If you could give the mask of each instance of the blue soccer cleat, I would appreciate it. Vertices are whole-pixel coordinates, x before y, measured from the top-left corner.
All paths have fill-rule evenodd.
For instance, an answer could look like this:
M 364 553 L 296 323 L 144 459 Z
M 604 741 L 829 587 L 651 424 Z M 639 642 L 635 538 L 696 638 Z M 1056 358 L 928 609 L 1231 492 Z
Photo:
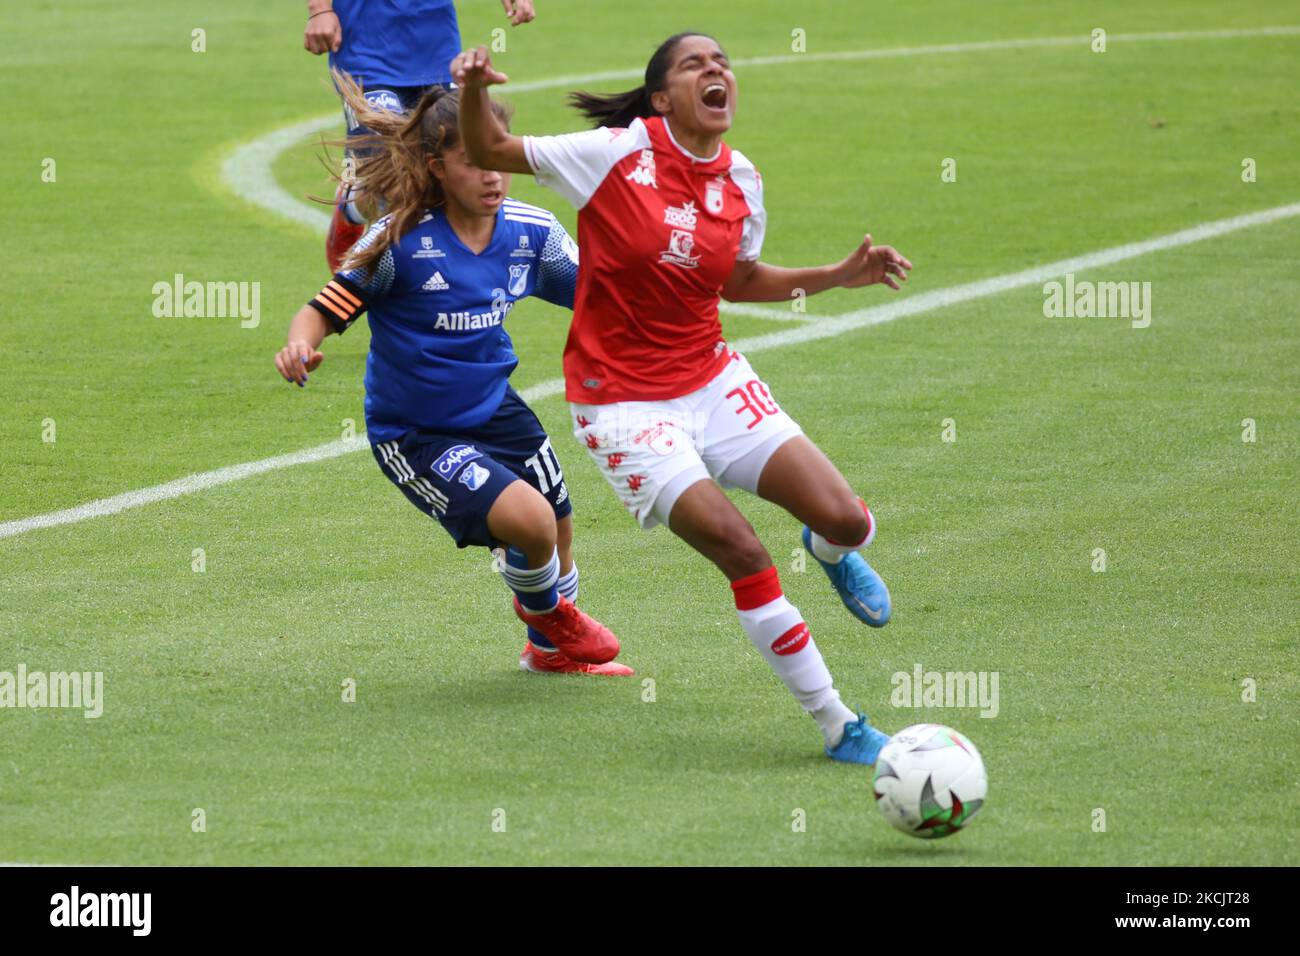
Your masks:
M 874 765 L 881 750 L 890 739 L 890 736 L 871 726 L 866 716 L 860 713 L 857 721 L 846 723 L 842 740 L 835 748 L 826 747 L 825 752 L 832 759 L 837 761 L 867 765 Z
M 802 540 L 806 551 L 816 559 L 826 573 L 845 606 L 853 615 L 866 624 L 873 627 L 883 627 L 890 620 L 892 607 L 888 589 L 881 578 L 858 552 L 849 553 L 837 564 L 828 563 L 818 558 L 812 548 L 810 529 L 806 525 L 802 532 Z

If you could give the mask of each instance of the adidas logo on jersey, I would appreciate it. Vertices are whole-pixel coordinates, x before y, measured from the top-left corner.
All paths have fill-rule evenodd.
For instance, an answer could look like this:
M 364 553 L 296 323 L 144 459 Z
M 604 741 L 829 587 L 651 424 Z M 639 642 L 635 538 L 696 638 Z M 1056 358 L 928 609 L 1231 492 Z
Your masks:
M 444 291 L 449 289 L 449 283 L 442 277 L 440 272 L 435 271 L 434 273 L 421 287 L 423 291 Z

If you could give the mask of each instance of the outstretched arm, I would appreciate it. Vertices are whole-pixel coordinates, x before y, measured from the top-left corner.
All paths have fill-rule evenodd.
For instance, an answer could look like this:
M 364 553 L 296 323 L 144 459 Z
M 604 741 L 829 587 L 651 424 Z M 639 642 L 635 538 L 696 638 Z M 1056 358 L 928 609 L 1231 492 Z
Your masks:
M 736 302 L 788 301 L 801 290 L 807 296 L 834 288 L 854 288 L 881 282 L 896 290 L 900 288 L 898 281 L 905 281 L 912 264 L 891 246 L 873 246 L 869 233 L 858 248 L 841 262 L 817 267 L 792 269 L 774 266 L 755 260 L 738 260 L 721 293 L 724 300 Z
M 275 366 L 285 380 L 303 387 L 308 379 L 308 373 L 315 370 L 325 357 L 318 349 L 325 336 L 331 331 L 326 319 L 312 305 L 304 305 L 295 316 L 287 334 L 286 345 L 275 355 Z
M 488 86 L 507 83 L 508 77 L 492 67 L 487 46 L 461 52 L 451 63 L 452 78 L 461 90 L 459 117 L 459 130 L 469 163 L 480 168 L 505 172 L 533 174 L 533 170 L 526 159 L 522 138 L 509 133 L 491 109 Z

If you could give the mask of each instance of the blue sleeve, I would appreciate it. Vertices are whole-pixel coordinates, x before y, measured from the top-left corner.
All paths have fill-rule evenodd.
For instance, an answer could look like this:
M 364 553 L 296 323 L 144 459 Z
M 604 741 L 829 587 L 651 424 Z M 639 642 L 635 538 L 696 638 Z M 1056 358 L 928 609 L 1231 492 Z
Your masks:
M 578 269 L 578 246 L 557 219 L 550 227 L 540 259 L 538 280 L 534 295 L 549 302 L 569 309 L 573 309 Z
M 344 279 L 357 286 L 361 291 L 368 304 L 385 297 L 391 290 L 395 276 L 395 261 L 391 245 L 375 264 L 373 270 L 355 269 L 339 272 L 338 277 Z M 353 249 L 358 252 L 366 250 L 377 240 L 389 223 L 388 217 L 384 217 L 372 224 Z
M 395 277 L 395 258 L 391 247 L 384 252 L 371 269 L 357 268 L 340 271 L 309 304 L 322 314 L 336 334 L 343 334 L 368 307 L 390 294 Z M 369 247 L 382 233 L 388 222 L 387 218 L 375 222 L 353 248 L 362 251 Z

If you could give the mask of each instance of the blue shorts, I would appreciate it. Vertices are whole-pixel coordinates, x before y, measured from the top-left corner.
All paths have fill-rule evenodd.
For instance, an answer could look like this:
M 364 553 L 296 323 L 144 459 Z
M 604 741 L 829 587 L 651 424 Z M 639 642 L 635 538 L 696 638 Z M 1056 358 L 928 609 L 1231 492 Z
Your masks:
M 412 428 L 395 441 L 372 444 L 372 451 L 384 474 L 424 513 L 436 519 L 462 549 L 470 545 L 495 546 L 487 525 L 487 514 L 503 490 L 518 478 L 526 481 L 552 504 L 557 521 L 571 514 L 572 507 L 563 475 L 549 439 L 534 413 L 512 388 L 508 387 L 500 407 L 489 421 L 469 432 L 445 433 Z
M 440 87 L 440 83 L 430 86 L 403 87 L 384 85 L 378 85 L 364 90 L 364 97 L 371 106 L 389 110 L 395 112 L 407 112 L 417 105 L 424 94 Z M 343 108 L 348 137 L 371 133 L 369 129 L 359 124 L 351 109 L 345 103 Z M 454 84 L 448 84 L 446 88 L 455 89 Z

